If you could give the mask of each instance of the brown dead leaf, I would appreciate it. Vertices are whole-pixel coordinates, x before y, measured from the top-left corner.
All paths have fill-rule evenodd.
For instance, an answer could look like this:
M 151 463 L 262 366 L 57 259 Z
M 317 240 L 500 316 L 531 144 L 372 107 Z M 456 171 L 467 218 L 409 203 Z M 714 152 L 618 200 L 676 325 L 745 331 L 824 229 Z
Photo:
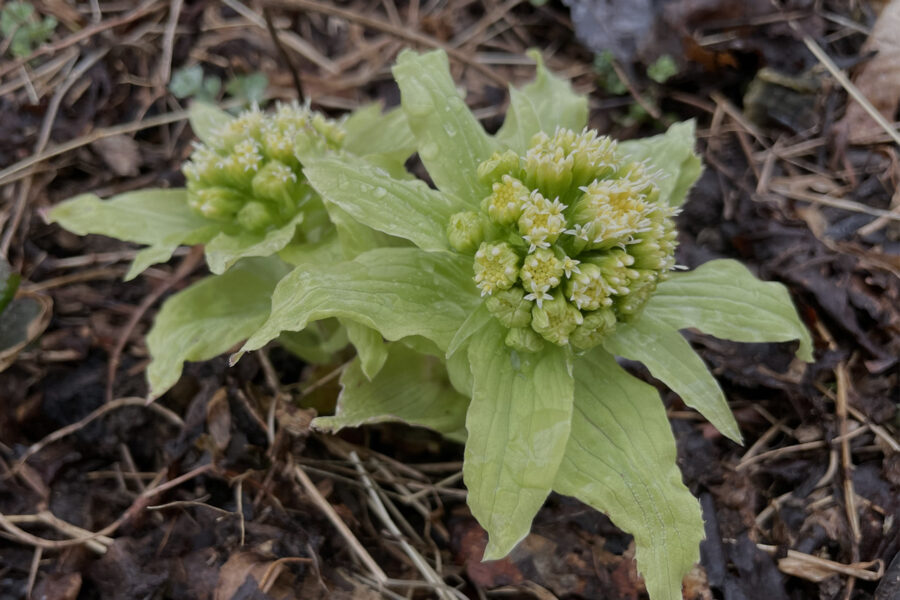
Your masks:
M 888 121 L 892 121 L 900 100 L 900 31 L 900 0 L 891 0 L 883 9 L 868 39 L 861 50 L 861 55 L 870 52 L 878 52 L 875 56 L 863 65 L 854 78 L 854 82 L 861 92 Z M 866 112 L 859 103 L 850 101 L 844 116 L 837 126 L 839 130 L 846 132 L 849 143 L 861 143 L 881 132 L 881 128 Z
M 104 161 L 117 176 L 129 177 L 138 175 L 141 158 L 137 142 L 132 138 L 125 135 L 116 135 L 99 139 L 92 143 L 91 147 Z
M 238 591 L 247 592 L 247 588 L 241 589 L 244 585 L 252 585 L 247 583 L 249 578 L 254 583 L 258 589 L 272 597 L 281 599 L 293 597 L 289 586 L 273 586 L 284 569 L 283 563 L 267 559 L 254 552 L 241 552 L 232 554 L 220 570 L 219 576 L 214 595 L 214 600 L 231 600 L 238 595 Z
M 221 388 L 216 391 L 206 407 L 206 414 L 207 428 L 216 447 L 220 451 L 224 451 L 229 443 L 232 418 L 229 407 L 226 388 Z
M 686 600 L 712 600 L 713 596 L 709 584 L 706 571 L 700 564 L 696 564 L 683 579 L 683 595 Z
M 80 573 L 75 572 L 73 573 L 56 573 L 50 574 L 43 578 L 33 590 L 31 597 L 36 600 L 74 600 L 77 598 L 82 586 L 82 578 Z

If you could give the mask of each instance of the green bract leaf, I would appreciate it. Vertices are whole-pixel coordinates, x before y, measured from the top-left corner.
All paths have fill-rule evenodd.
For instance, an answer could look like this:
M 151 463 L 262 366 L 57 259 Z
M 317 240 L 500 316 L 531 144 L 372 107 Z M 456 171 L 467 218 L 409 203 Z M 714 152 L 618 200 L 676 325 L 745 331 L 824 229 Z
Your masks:
M 347 329 L 349 340 L 356 349 L 358 355 L 360 367 L 367 378 L 371 379 L 379 373 L 388 357 L 388 351 L 381 334 L 371 328 L 348 319 L 344 324 Z
M 464 431 L 467 398 L 454 391 L 447 378 L 447 374 L 440 360 L 420 354 L 401 344 L 394 343 L 389 345 L 387 360 L 379 373 L 370 380 L 363 371 L 359 358 L 352 362 L 341 377 L 342 390 L 339 397 L 335 416 L 317 418 L 313 423 L 316 428 L 337 431 L 343 428 L 383 422 L 398 421 L 429 428 L 456 438 Z
M 343 149 L 358 156 L 375 155 L 384 155 L 402 163 L 416 150 L 416 140 L 410 129 L 403 111 L 398 108 L 383 113 L 379 103 L 373 103 L 354 111 L 342 125 L 347 134 L 343 144 Z
M 295 240 L 278 252 L 278 256 L 283 260 L 293 266 L 308 265 L 318 265 L 339 262 L 343 257 L 342 247 L 336 232 L 332 230 L 316 242 L 299 242 Z
M 222 232 L 215 236 L 207 245 L 205 249 L 207 263 L 211 271 L 216 274 L 223 273 L 241 258 L 270 256 L 284 249 L 294 237 L 297 228 L 306 216 L 303 212 L 298 212 L 290 222 L 279 228 L 263 233 L 256 233 L 244 231 L 231 235 Z
M 177 382 L 184 362 L 205 360 L 221 354 L 246 338 L 264 322 L 269 312 L 271 295 L 279 279 L 288 272 L 288 266 L 276 257 L 263 259 L 248 259 L 241 261 L 223 275 L 207 277 L 172 296 L 164 303 L 147 337 L 147 345 L 153 360 L 147 370 L 152 396 L 159 396 Z
M 463 470 L 471 512 L 488 533 L 489 541 L 484 553 L 484 560 L 498 559 L 509 553 L 528 533 L 534 516 L 550 492 L 565 451 L 571 425 L 573 398 L 573 380 L 564 349 L 552 345 L 534 354 L 518 354 L 505 345 L 506 330 L 496 321 L 471 338 L 468 353 L 473 376 L 473 394 L 466 420 L 467 438 Z
M 301 267 L 293 271 L 280 282 L 273 295 L 271 317 L 247 342 L 241 351 L 255 350 L 285 331 L 300 331 L 311 321 L 329 317 L 339 317 L 356 321 L 377 330 L 388 340 L 396 340 L 407 336 L 420 335 L 434 341 L 444 352 L 458 327 L 480 301 L 472 283 L 470 262 L 466 258 L 443 252 L 426 253 L 413 248 L 384 248 L 363 253 L 352 261 L 315 269 Z
M 466 345 L 470 338 L 489 324 L 494 318 L 487 309 L 484 303 L 481 303 L 476 310 L 469 315 L 457 331 L 454 336 L 446 352 L 447 357 L 454 354 Z
M 208 241 L 220 230 L 219 226 L 199 216 L 188 207 L 186 200 L 187 192 L 183 189 L 152 189 L 125 193 L 103 201 L 93 194 L 83 194 L 61 203 L 52 208 L 47 215 L 48 222 L 57 223 L 66 229 L 80 235 L 93 234 L 105 235 L 121 240 L 150 246 L 139 253 L 126 276 L 126 281 L 134 278 L 150 265 L 168 260 L 179 245 L 201 243 Z
M 588 117 L 587 98 L 575 93 L 568 81 L 556 77 L 546 69 L 541 55 L 536 49 L 527 52 L 537 63 L 536 79 L 519 90 L 510 87 L 510 104 L 504 124 L 497 133 L 497 139 L 510 147 L 520 154 L 524 154 L 533 135 L 541 131 L 551 134 L 559 127 L 580 131 L 586 126 Z
M 367 251 L 383 247 L 408 247 L 412 244 L 407 240 L 388 235 L 360 223 L 337 205 L 328 203 L 328 212 L 335 227 L 344 260 L 350 260 Z
M 635 160 L 647 160 L 654 169 L 661 170 L 666 176 L 657 182 L 660 189 L 660 197 L 659 201 L 674 206 L 679 206 L 683 203 L 690 188 L 699 177 L 702 171 L 702 163 L 699 156 L 694 151 L 695 141 L 695 122 L 691 120 L 673 125 L 664 134 L 642 139 L 621 142 L 618 148 Z
M 410 240 L 424 250 L 442 250 L 449 249 L 446 230 L 450 215 L 464 208 L 444 194 L 430 189 L 423 181 L 399 181 L 360 159 L 345 156 L 340 158 L 327 158 L 309 162 L 304 172 L 314 187 L 326 201 L 335 204 L 359 222 L 390 235 Z
M 189 111 L 189 120 L 194 134 L 203 142 L 209 144 L 214 143 L 216 132 L 220 130 L 224 125 L 233 119 L 231 115 L 212 104 L 200 101 L 194 101 L 191 105 Z
M 797 357 L 810 363 L 813 359 L 811 336 L 797 314 L 786 288 L 779 283 L 759 281 L 745 266 L 734 260 L 721 259 L 707 262 L 693 271 L 673 274 L 669 280 L 661 283 L 645 308 L 645 312 L 677 329 L 694 328 L 713 336 L 740 342 L 773 342 L 800 340 Z
M 191 211 L 187 203 L 187 192 L 183 189 L 151 189 L 124 193 L 106 200 L 101 200 L 93 194 L 83 194 L 56 205 L 48 212 L 48 222 L 59 224 L 66 229 L 79 235 L 96 234 L 104 235 L 124 241 L 148 245 L 167 244 L 179 239 L 190 239 L 194 234 L 208 229 L 210 222 Z
M 346 328 L 337 319 L 329 318 L 311 323 L 305 330 L 297 332 L 282 332 L 277 339 L 279 344 L 308 363 L 323 364 L 331 363 L 337 360 L 336 354 L 345 348 L 349 342 Z
M 737 424 L 718 383 L 712 376 L 704 363 L 678 331 L 664 322 L 645 313 L 633 323 L 620 323 L 614 334 L 604 340 L 603 345 L 608 352 L 644 363 L 653 376 L 661 380 L 681 397 L 685 404 L 698 410 L 722 433 L 736 442 L 741 443 L 741 435 Z
M 490 193 L 490 188 L 477 180 L 476 167 L 498 149 L 496 142 L 487 134 L 460 97 L 450 74 L 447 55 L 441 50 L 420 54 L 404 49 L 392 70 L 401 91 L 402 105 L 410 127 L 417 140 L 418 153 L 438 189 L 456 196 L 473 206 Z
M 676 463 L 676 448 L 663 406 L 655 389 L 625 373 L 607 353 L 596 350 L 575 362 L 575 405 L 570 436 L 565 456 L 553 487 L 559 493 L 572 496 L 607 514 L 616 525 L 635 537 L 637 566 L 643 575 L 651 600 L 681 600 L 681 580 L 699 557 L 698 547 L 705 534 L 699 504 L 684 485 Z

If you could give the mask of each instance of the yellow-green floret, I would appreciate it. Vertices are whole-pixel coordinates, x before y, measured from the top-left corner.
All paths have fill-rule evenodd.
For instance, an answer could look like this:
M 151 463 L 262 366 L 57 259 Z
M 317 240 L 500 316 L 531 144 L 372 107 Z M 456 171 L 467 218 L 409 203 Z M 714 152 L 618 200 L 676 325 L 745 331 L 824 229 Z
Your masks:
M 560 128 L 552 136 L 542 132 L 534 136 L 523 156 L 509 150 L 494 155 L 478 167 L 478 178 L 490 188 L 490 194 L 481 200 L 480 211 L 455 214 L 448 231 L 452 248 L 474 255 L 474 280 L 491 314 L 510 330 L 506 340 L 508 345 L 520 351 L 536 351 L 546 342 L 585 350 L 595 346 L 616 329 L 616 323 L 637 316 L 661 280 L 673 269 L 676 235 L 673 218 L 677 210 L 659 202 L 659 173 L 653 172 L 646 163 L 632 161 L 619 151 L 615 141 L 588 129 L 580 133 Z
M 194 211 L 208 219 L 235 225 L 243 230 L 258 232 L 283 225 L 295 216 L 312 194 L 302 175 L 301 157 L 312 152 L 318 153 L 341 147 L 345 132 L 338 124 L 296 103 L 278 105 L 274 113 L 264 113 L 256 108 L 246 111 L 224 124 L 204 143 L 197 143 L 193 152 L 182 168 L 187 181 L 188 203 Z

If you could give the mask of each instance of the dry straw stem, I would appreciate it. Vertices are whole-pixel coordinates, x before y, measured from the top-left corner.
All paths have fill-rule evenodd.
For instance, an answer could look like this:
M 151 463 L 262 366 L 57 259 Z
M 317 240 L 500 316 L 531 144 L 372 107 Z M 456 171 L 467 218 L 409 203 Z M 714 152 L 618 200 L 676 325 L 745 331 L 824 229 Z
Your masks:
M 327 501 L 300 465 L 295 465 L 293 469 L 295 476 L 301 484 L 306 492 L 313 501 L 325 514 L 348 544 L 353 552 L 369 571 L 377 582 L 382 583 L 387 581 L 388 577 L 359 541 L 333 508 Z

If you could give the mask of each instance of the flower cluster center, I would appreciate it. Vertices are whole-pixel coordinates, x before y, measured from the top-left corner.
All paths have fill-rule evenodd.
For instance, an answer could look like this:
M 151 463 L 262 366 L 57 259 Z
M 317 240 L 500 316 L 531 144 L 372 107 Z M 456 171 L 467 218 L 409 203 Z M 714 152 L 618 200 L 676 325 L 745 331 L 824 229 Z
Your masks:
M 311 151 L 320 151 L 341 146 L 345 133 L 337 123 L 296 103 L 278 104 L 274 113 L 264 113 L 256 108 L 246 111 L 221 126 L 206 143 L 197 143 L 189 159 L 182 167 L 187 183 L 189 205 L 194 211 L 211 220 L 233 224 L 244 230 L 258 232 L 283 225 L 296 215 L 311 195 L 311 189 L 304 181 L 301 166 L 301 157 Z
M 628 320 L 639 312 L 658 284 L 674 266 L 676 235 L 672 218 L 677 210 L 659 202 L 659 173 L 652 172 L 647 164 L 630 160 L 617 149 L 616 141 L 588 129 L 580 133 L 561 128 L 551 136 L 541 132 L 534 136 L 523 157 L 510 150 L 496 154 L 479 166 L 478 176 L 492 191 L 481 203 L 481 210 L 454 214 L 447 232 L 452 246 L 459 251 L 473 254 L 474 279 L 491 313 L 510 329 L 507 345 L 534 352 L 547 342 L 583 350 L 597 345 L 621 321 Z

